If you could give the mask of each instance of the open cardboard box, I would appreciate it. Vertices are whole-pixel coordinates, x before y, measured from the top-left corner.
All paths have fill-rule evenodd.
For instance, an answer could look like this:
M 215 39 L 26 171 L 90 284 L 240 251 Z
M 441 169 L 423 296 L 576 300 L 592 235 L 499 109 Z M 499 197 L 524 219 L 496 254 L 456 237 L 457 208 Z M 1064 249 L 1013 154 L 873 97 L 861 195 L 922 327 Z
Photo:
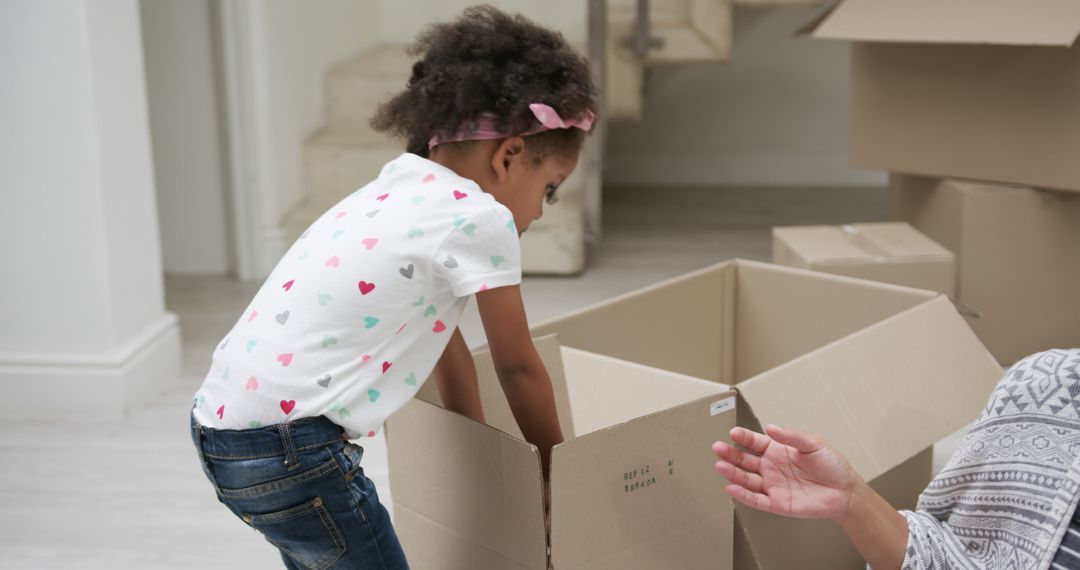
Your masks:
M 853 40 L 851 62 L 850 164 L 854 167 L 940 176 L 952 176 L 1080 191 L 1080 52 L 1080 2 L 1072 0 L 844 0 L 803 30 L 813 38 Z
M 912 508 L 931 476 L 932 444 L 974 420 L 1003 372 L 944 295 L 928 291 L 736 259 L 691 273 L 534 326 L 534 335 L 558 333 L 563 345 L 734 386 L 739 395 L 738 424 L 757 430 L 766 422 L 819 433 L 847 457 L 854 468 L 897 508 Z M 864 564 L 836 526 L 828 522 L 786 519 L 736 505 L 735 569 L 862 568 Z M 719 476 L 704 477 L 702 491 L 723 486 Z
M 954 254 L 905 222 L 888 222 L 834 226 L 799 226 L 775 227 L 772 231 L 773 262 L 777 264 L 940 292 L 955 297 L 956 264 Z
M 550 374 L 566 442 L 555 447 L 552 454 L 550 561 L 554 568 L 579 570 L 667 568 L 725 570 L 732 568 L 734 509 L 713 469 L 712 441 L 724 439 L 735 424 L 735 396 L 728 386 L 565 347 L 551 336 L 535 340 L 536 347 Z M 487 426 L 441 408 L 434 382 L 425 383 L 418 396 L 390 419 L 387 430 L 395 525 L 411 566 L 419 570 L 548 569 L 543 513 L 540 460 L 537 448 L 524 441 L 501 390 L 488 351 L 474 353 Z
M 907 221 L 957 254 L 958 275 L 957 299 L 977 311 L 978 317 L 969 321 L 974 331 L 1003 365 L 1008 366 L 1028 354 L 1052 348 L 1080 347 L 1080 233 L 1080 194 L 974 181 L 895 174 L 890 175 L 888 214 L 890 218 Z

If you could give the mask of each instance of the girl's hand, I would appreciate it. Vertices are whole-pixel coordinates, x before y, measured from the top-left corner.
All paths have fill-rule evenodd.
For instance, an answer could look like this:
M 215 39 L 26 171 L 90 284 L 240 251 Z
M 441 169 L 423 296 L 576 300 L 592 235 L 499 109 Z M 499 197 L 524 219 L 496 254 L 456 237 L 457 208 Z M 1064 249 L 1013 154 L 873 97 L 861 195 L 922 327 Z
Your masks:
M 844 457 L 816 435 L 768 424 L 765 435 L 739 427 L 733 428 L 730 433 L 732 440 L 747 450 L 743 451 L 720 441 L 713 443 L 713 451 L 718 456 L 715 469 L 731 483 L 724 490 L 735 499 L 752 508 L 785 516 L 800 518 L 828 518 L 836 520 L 848 512 L 860 478 Z

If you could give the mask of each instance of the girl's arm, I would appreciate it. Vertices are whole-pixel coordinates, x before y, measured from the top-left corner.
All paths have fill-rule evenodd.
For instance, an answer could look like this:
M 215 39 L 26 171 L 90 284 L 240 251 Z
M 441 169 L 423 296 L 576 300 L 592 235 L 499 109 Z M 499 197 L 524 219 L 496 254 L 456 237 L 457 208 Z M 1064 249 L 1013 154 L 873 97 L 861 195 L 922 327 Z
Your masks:
M 755 509 L 795 518 L 829 518 L 840 526 L 857 550 L 875 570 L 898 570 L 904 561 L 909 532 L 907 520 L 860 477 L 841 454 L 815 435 L 769 424 L 764 435 L 739 427 L 733 428 L 730 434 L 733 441 L 746 449 L 739 449 L 722 442 L 714 442 L 713 449 L 718 458 L 715 467 L 731 483 L 724 489 L 736 500 Z
M 533 345 L 521 296 L 518 285 L 485 290 L 476 295 L 479 310 L 489 344 L 496 371 L 510 407 L 525 438 L 539 448 L 545 480 L 549 473 L 551 448 L 563 441 L 550 378 Z
M 474 361 L 459 329 L 455 330 L 449 342 L 434 370 L 437 389 L 446 409 L 470 418 L 484 424 L 484 416 L 479 393 L 477 376 Z

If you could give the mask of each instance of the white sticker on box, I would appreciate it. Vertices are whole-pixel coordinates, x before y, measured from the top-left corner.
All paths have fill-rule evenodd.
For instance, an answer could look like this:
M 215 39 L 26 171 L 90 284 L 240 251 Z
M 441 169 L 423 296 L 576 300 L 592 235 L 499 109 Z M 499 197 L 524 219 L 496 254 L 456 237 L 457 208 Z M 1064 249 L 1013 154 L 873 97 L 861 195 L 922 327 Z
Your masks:
M 710 406 L 710 416 L 714 416 L 727 411 L 731 410 L 735 408 L 735 397 L 729 397 L 719 401 L 713 402 Z

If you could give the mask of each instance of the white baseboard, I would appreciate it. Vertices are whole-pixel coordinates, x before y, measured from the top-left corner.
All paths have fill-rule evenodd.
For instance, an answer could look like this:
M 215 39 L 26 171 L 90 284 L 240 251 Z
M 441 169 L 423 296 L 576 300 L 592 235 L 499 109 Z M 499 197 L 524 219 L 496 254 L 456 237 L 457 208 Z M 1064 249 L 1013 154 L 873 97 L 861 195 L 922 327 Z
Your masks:
M 114 350 L 101 354 L 72 353 L 27 355 L 23 354 L 0 354 L 0 385 L 5 395 L 6 404 L 0 407 L 0 420 L 50 420 L 105 421 L 122 419 L 129 411 L 150 401 L 163 385 L 174 380 L 181 371 L 180 333 L 176 314 L 166 312 Z

